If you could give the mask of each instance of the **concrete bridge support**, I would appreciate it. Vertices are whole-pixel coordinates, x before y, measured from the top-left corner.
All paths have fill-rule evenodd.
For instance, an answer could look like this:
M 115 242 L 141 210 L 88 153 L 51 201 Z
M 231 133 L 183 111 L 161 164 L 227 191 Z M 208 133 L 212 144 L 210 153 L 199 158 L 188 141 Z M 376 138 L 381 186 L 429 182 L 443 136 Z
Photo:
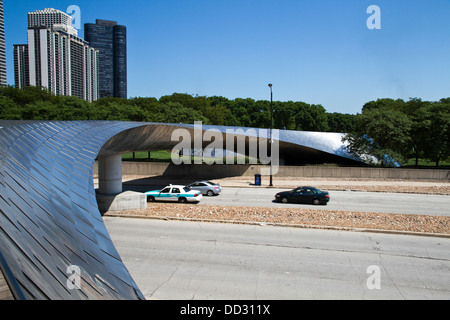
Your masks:
M 122 185 L 122 154 L 107 156 L 100 156 L 98 160 L 99 180 L 99 193 L 105 195 L 116 195 L 122 193 L 123 190 Z
M 98 160 L 99 184 L 97 200 L 100 212 L 128 210 L 133 209 L 143 209 L 147 208 L 147 200 L 145 195 L 146 194 L 128 191 L 123 193 L 122 180 L 122 154 L 106 156 L 100 156 Z

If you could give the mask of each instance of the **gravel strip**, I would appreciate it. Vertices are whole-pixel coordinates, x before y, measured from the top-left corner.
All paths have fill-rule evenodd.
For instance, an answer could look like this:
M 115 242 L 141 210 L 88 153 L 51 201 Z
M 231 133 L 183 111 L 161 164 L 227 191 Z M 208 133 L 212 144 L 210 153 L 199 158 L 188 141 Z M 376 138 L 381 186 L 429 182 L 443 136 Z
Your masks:
M 246 223 L 269 224 L 310 228 L 329 228 L 349 230 L 354 229 L 368 229 L 372 230 L 404 232 L 450 235 L 450 217 L 418 215 L 375 213 L 344 211 L 335 211 L 316 209 L 267 208 L 247 207 L 214 206 L 187 204 L 153 203 L 145 210 L 137 210 L 121 211 L 119 215 L 130 216 L 147 217 L 201 221 L 211 221 L 235 223 Z

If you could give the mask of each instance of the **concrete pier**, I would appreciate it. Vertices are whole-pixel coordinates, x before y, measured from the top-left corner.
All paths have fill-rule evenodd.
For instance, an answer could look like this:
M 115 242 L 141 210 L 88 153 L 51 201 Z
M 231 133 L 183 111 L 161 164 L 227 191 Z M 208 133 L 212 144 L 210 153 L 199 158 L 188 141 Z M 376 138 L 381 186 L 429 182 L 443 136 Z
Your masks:
M 134 192 L 123 192 L 122 181 L 122 154 L 103 157 L 99 157 L 98 164 L 99 175 L 98 176 L 99 183 L 98 192 L 96 196 L 99 209 L 102 213 L 109 211 L 115 211 L 135 209 L 143 209 L 147 208 L 147 200 L 145 194 Z

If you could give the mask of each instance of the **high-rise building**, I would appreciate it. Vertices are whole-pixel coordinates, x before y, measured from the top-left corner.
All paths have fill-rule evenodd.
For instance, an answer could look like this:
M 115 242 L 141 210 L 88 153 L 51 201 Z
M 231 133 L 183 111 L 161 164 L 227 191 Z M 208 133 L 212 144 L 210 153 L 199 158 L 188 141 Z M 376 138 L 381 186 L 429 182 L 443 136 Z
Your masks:
M 114 97 L 127 98 L 127 30 L 125 26 L 119 25 L 114 21 L 96 19 L 96 24 L 89 23 L 85 25 L 85 39 L 90 45 L 99 50 L 99 97 Z
M 3 0 L 0 0 L 0 86 L 6 86 L 7 84 L 7 76 L 6 59 L 5 38 L 4 21 L 3 4 Z
M 18 45 L 14 45 L 14 60 L 15 82 L 15 87 L 21 89 L 25 87 L 30 85 L 29 72 L 29 61 L 28 44 L 20 44 Z
M 98 99 L 98 51 L 92 47 L 89 46 L 87 42 L 75 36 L 59 31 L 44 27 L 33 27 L 28 29 L 29 72 L 29 82 L 31 86 L 39 86 L 48 88 L 54 95 L 75 96 L 88 101 L 94 101 Z
M 14 45 L 16 80 L 16 87 L 22 87 L 27 85 L 44 87 L 56 95 L 75 96 L 88 101 L 94 101 L 98 99 L 98 51 L 82 39 L 77 37 L 77 31 L 73 28 L 71 17 L 65 13 L 54 9 L 46 9 L 33 12 L 28 14 L 28 45 Z M 28 55 L 24 54 L 27 50 Z
M 51 8 L 47 8 L 43 10 L 37 10 L 33 12 L 28 12 L 28 28 L 36 27 L 40 27 L 55 28 L 61 31 L 63 31 L 71 35 L 77 36 L 77 30 L 73 28 L 72 23 L 72 17 L 66 13 L 56 9 Z

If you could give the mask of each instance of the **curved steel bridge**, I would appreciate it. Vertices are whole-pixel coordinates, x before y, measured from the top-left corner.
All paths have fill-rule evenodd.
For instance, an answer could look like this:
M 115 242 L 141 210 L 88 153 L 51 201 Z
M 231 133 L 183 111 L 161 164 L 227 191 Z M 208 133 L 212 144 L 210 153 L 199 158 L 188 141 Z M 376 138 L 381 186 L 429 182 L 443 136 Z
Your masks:
M 178 143 L 171 141 L 171 134 L 178 127 L 193 131 L 194 125 L 98 121 L 48 122 L 31 121 L 23 123 L 0 121 L 0 267 L 15 298 L 20 300 L 113 299 L 135 300 L 144 298 L 122 261 L 107 231 L 97 205 L 96 192 L 93 182 L 93 168 L 97 157 L 142 150 L 170 149 Z M 280 131 L 280 156 L 312 160 L 319 158 L 345 163 L 355 163 L 359 160 L 346 153 L 339 134 Z M 213 128 L 227 137 L 226 127 L 203 126 L 204 131 Z M 75 282 L 77 276 L 82 286 L 74 287 Z M 74 265 L 80 273 L 72 273 Z

